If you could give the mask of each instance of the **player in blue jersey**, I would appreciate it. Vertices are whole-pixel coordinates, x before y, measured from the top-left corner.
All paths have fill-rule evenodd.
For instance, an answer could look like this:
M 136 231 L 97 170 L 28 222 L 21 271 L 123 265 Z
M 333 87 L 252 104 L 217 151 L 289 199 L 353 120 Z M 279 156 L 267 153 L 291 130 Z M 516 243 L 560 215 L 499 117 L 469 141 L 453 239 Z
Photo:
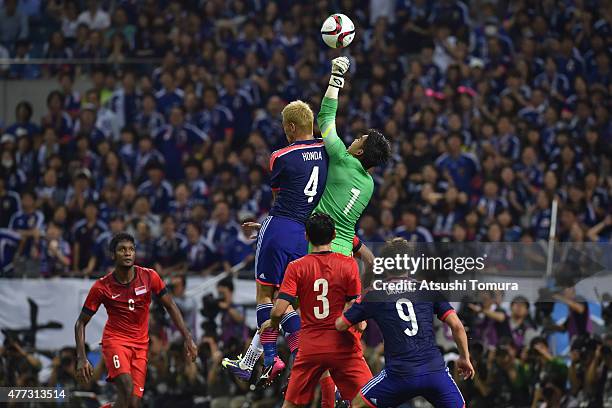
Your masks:
M 246 235 L 250 236 L 259 228 L 255 262 L 256 294 L 257 307 L 256 311 L 258 327 L 270 318 L 274 294 L 281 285 L 286 267 L 290 262 L 307 254 L 307 242 L 305 238 L 305 222 L 319 201 L 324 189 L 327 176 L 327 155 L 322 141 L 313 137 L 313 112 L 307 104 L 298 100 L 288 104 L 282 111 L 282 123 L 289 145 L 272 153 L 270 160 L 271 186 L 275 196 L 275 200 L 269 215 L 261 224 L 247 223 L 243 225 Z M 276 352 L 276 343 L 279 332 L 275 330 L 267 330 L 260 334 L 256 334 L 245 356 L 236 360 L 224 359 L 222 364 L 241 380 L 249 380 L 254 366 L 263 351 L 264 355 L 264 365 L 263 378 L 269 383 L 286 367 Z M 299 315 L 294 311 L 289 311 L 282 320 L 281 325 L 292 353 L 297 350 L 300 321 Z
M 336 320 L 336 328 L 341 331 L 346 330 L 353 325 L 370 318 L 374 319 L 382 332 L 384 341 L 385 367 L 380 373 L 366 384 L 352 402 L 352 407 L 395 407 L 417 396 L 422 396 L 437 408 L 464 408 L 465 404 L 462 395 L 454 381 L 435 342 L 433 327 L 433 315 L 448 325 L 451 329 L 460 357 L 455 363 L 461 375 L 465 378 L 473 378 L 474 370 L 470 361 L 466 332 L 460 320 L 452 307 L 439 292 L 419 291 L 416 283 L 416 290 L 393 290 L 386 285 L 387 290 L 374 290 L 366 293 L 358 303 L 354 303 L 343 315 Z M 389 258 L 410 253 L 411 249 L 406 240 L 397 238 L 386 245 L 381 252 L 381 257 Z M 390 269 L 385 272 L 383 283 L 395 283 L 408 279 L 402 270 Z

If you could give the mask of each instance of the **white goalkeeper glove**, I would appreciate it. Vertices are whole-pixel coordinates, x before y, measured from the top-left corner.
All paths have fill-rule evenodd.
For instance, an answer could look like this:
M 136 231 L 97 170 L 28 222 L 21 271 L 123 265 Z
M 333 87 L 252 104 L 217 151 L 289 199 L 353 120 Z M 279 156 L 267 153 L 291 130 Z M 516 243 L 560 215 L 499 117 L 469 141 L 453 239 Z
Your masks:
M 338 57 L 332 60 L 332 64 L 331 75 L 329 85 L 341 89 L 344 85 L 344 75 L 348 70 L 350 66 L 350 62 L 347 57 L 341 56 L 343 57 Z

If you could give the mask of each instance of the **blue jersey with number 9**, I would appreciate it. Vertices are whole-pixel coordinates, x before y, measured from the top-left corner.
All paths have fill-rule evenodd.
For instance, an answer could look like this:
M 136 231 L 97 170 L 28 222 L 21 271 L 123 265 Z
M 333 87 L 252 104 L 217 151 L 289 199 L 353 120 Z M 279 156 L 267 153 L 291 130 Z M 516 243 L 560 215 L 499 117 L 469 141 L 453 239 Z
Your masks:
M 273 152 L 270 159 L 271 185 L 272 190 L 276 192 L 276 199 L 270 212 L 270 216 L 282 216 L 304 224 L 319 201 L 324 190 L 327 177 L 328 157 L 321 139 L 314 139 L 310 140 L 297 141 L 284 148 Z
M 395 291 L 377 290 L 371 291 L 364 295 L 359 303 L 356 303 L 344 313 L 344 317 L 350 322 L 354 324 L 371 318 L 375 320 L 383 335 L 386 371 L 397 375 L 404 376 L 424 375 L 445 369 L 445 362 L 436 344 L 433 326 L 434 315 L 443 322 L 454 310 L 450 304 L 445 300 L 440 292 L 434 291 L 419 291 L 417 282 L 415 291 L 393 290 Z

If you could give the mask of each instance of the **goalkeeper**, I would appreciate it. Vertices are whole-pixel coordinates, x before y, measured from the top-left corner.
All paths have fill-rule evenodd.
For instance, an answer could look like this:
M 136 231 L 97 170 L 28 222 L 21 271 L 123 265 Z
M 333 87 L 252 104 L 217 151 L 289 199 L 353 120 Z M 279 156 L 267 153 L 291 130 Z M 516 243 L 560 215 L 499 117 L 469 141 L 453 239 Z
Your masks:
M 314 211 L 330 215 L 336 224 L 336 237 L 332 242 L 332 250 L 348 256 L 352 255 L 356 224 L 369 202 L 373 193 L 374 183 L 368 170 L 377 166 L 385 164 L 391 156 L 391 150 L 389 142 L 378 130 L 370 129 L 364 134 L 355 139 L 347 149 L 336 131 L 335 120 L 338 103 L 339 90 L 344 86 L 344 75 L 348 71 L 350 63 L 347 57 L 339 57 L 332 60 L 332 71 L 328 87 L 322 101 L 320 111 L 317 117 L 317 122 L 321 132 L 325 147 L 329 157 L 327 181 L 322 197 Z

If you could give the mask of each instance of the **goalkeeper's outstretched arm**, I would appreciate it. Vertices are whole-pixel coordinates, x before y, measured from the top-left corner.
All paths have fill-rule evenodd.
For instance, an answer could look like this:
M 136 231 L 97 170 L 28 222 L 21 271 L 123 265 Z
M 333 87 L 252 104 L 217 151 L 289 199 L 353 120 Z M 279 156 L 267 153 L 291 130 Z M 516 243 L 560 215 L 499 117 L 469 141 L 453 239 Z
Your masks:
M 321 104 L 321 108 L 317 117 L 317 122 L 323 138 L 326 150 L 331 160 L 341 157 L 346 154 L 346 148 L 338 136 L 335 127 L 335 120 L 337 108 L 339 90 L 344 86 L 344 75 L 348 70 L 350 64 L 348 58 L 344 57 L 339 57 L 332 60 L 332 70 L 329 84 Z

